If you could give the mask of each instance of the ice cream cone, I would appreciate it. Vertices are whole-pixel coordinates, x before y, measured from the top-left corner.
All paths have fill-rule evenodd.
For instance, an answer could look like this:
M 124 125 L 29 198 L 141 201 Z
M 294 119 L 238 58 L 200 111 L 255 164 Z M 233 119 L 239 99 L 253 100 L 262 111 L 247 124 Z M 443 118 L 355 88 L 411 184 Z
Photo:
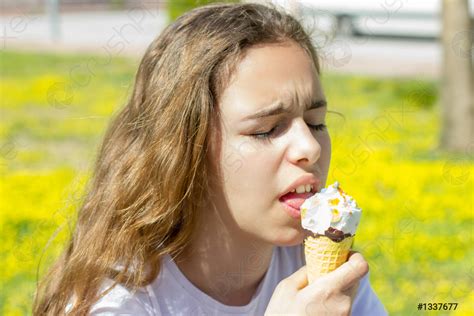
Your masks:
M 304 243 L 308 281 L 310 283 L 320 276 L 328 273 L 334 270 L 344 263 L 347 259 L 354 240 L 355 233 L 360 220 L 362 210 L 358 207 L 354 199 L 343 191 L 338 182 L 335 183 L 317 193 L 313 196 L 305 200 L 301 207 L 302 227 L 313 233 L 305 239 Z
M 349 252 L 352 246 L 354 237 L 350 236 L 345 238 L 340 242 L 336 242 L 325 236 L 317 236 L 315 237 L 311 236 L 306 238 L 304 244 L 308 282 L 311 283 L 320 276 L 328 273 L 334 270 L 345 262 L 348 258 Z

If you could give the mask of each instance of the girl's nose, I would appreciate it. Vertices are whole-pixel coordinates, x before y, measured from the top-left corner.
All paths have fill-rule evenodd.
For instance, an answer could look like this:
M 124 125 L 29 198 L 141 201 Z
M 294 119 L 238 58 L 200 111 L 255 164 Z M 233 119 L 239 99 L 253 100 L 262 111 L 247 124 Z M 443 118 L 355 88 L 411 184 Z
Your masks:
M 314 165 L 319 160 L 321 153 L 321 146 L 315 137 L 313 132 L 308 126 L 303 119 L 296 119 L 291 127 L 291 136 L 289 140 L 290 144 L 289 145 L 287 154 L 289 159 L 293 164 L 297 164 L 301 165 L 310 166 Z

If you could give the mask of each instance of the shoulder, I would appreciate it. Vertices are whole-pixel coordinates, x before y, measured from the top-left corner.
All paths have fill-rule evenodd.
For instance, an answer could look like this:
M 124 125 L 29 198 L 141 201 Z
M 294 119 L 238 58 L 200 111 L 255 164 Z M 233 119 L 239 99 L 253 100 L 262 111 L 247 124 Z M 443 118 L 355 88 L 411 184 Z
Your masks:
M 370 271 L 362 278 L 360 282 L 358 291 L 354 301 L 352 315 L 368 315 L 381 316 L 388 315 L 383 305 L 372 288 L 370 284 L 369 277 Z
M 160 315 L 159 310 L 155 309 L 149 296 L 147 287 L 143 287 L 135 291 L 130 290 L 121 285 L 115 285 L 110 291 L 93 305 L 89 315 L 100 316 L 125 315 L 149 316 L 147 315 Z M 108 280 L 102 285 L 102 291 L 106 290 L 112 285 L 112 281 Z

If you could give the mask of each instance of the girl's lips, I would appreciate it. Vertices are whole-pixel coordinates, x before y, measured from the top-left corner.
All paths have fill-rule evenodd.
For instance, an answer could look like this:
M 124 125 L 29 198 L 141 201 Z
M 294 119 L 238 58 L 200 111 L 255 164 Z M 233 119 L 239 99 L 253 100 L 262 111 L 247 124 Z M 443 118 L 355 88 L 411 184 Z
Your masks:
M 308 198 L 314 195 L 316 193 L 307 192 L 309 193 L 302 193 L 290 192 L 290 193 L 283 195 L 279 200 L 295 209 L 299 210 L 301 206 L 307 198 Z
M 301 213 L 299 209 L 296 209 L 285 203 L 281 202 L 282 204 L 283 209 L 285 210 L 288 215 L 295 219 L 300 220 L 301 220 Z

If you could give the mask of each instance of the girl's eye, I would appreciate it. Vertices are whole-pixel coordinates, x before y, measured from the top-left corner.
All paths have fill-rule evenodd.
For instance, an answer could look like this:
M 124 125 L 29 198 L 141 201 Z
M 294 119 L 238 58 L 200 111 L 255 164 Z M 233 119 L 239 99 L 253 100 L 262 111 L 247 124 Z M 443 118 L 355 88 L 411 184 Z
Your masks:
M 266 132 L 259 133 L 253 134 L 251 134 L 251 136 L 257 139 L 261 140 L 265 140 L 270 138 L 270 136 L 272 136 L 275 131 L 277 126 L 274 126 L 270 131 Z
M 311 128 L 313 130 L 318 131 L 322 131 L 326 129 L 328 127 L 324 124 L 320 124 L 316 125 L 307 124 L 309 128 Z
M 254 134 L 251 134 L 251 136 L 257 139 L 262 140 L 269 140 L 271 136 L 273 136 L 274 135 L 276 130 L 278 127 L 278 125 L 277 125 L 267 132 L 258 133 Z M 326 125 L 324 124 L 313 125 L 311 124 L 307 124 L 310 129 L 316 131 L 322 131 L 326 129 Z

